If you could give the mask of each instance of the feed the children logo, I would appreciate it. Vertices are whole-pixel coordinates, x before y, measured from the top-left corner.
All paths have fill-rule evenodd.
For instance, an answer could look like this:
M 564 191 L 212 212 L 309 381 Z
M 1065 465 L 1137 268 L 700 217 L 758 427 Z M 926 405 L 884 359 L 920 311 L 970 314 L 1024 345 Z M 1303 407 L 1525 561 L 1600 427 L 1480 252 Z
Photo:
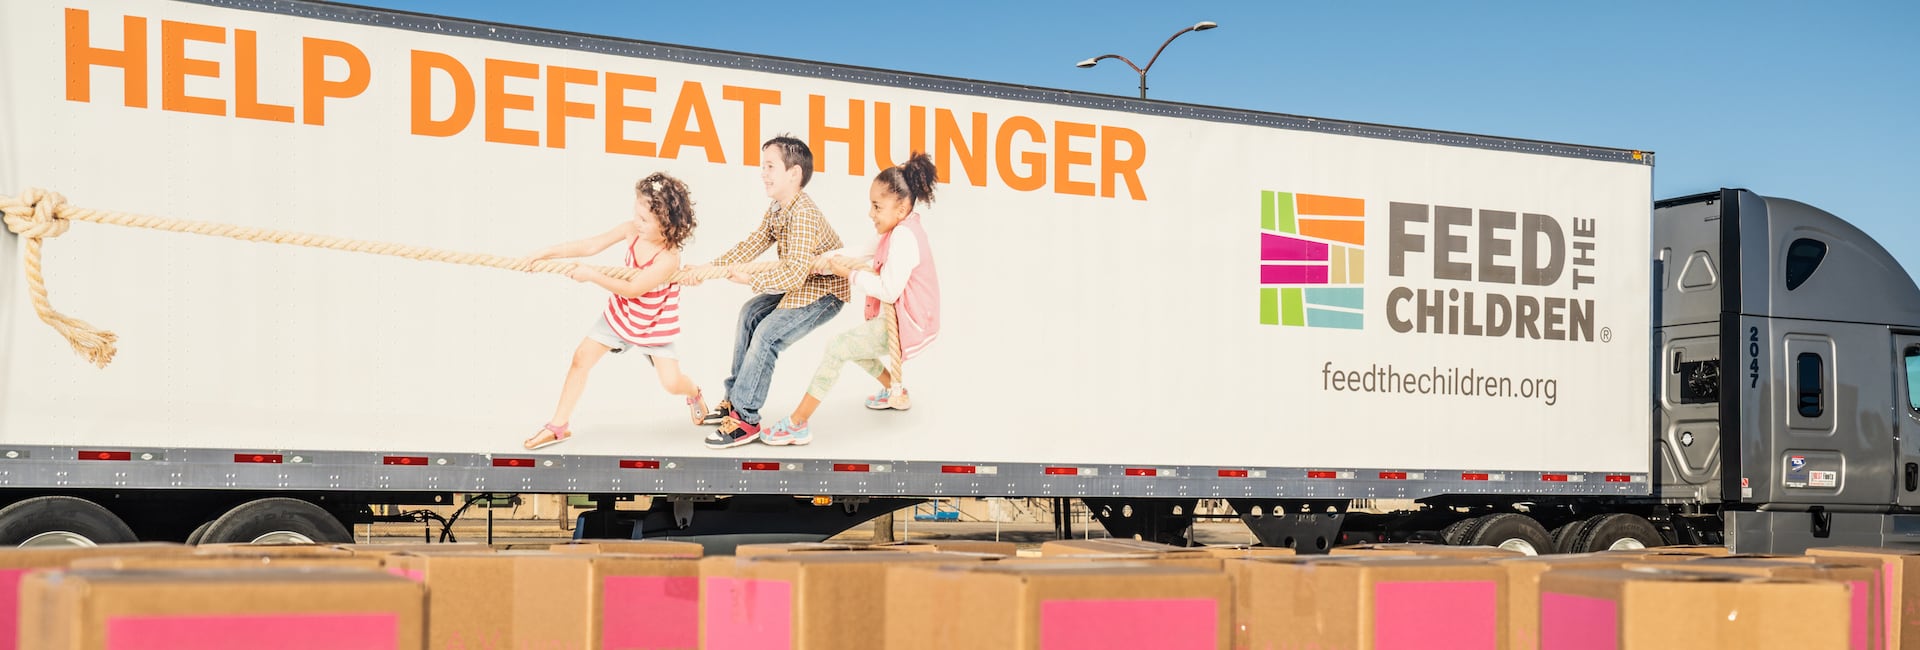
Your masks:
M 1269 191 L 1261 192 L 1261 214 L 1260 323 L 1296 327 L 1362 329 L 1364 315 L 1364 203 L 1363 199 Z

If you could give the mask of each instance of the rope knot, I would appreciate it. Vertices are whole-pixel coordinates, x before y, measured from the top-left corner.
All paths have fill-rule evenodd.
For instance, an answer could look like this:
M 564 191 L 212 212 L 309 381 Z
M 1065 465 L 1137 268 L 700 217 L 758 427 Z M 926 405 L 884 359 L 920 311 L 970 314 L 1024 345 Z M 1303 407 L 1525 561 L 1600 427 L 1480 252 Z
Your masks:
M 18 197 L 0 196 L 0 213 L 4 213 L 4 222 L 8 230 L 23 237 L 34 238 L 52 238 L 65 233 L 70 226 L 70 221 L 63 215 L 67 208 L 66 198 L 58 193 L 37 188 L 28 188 Z

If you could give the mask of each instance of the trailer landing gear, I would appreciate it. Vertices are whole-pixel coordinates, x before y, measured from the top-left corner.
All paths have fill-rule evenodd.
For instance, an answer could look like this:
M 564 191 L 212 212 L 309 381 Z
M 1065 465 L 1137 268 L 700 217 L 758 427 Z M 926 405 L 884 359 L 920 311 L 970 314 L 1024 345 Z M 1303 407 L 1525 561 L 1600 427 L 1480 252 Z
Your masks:
M 1193 510 L 1199 499 L 1135 499 L 1082 497 L 1082 501 L 1113 538 L 1131 538 L 1179 546 L 1193 546 L 1191 532 L 1194 521 Z
M 1326 553 L 1337 541 L 1347 516 L 1346 512 L 1350 502 L 1342 500 L 1229 499 L 1229 503 L 1263 546 L 1292 548 L 1301 553 L 1310 554 Z

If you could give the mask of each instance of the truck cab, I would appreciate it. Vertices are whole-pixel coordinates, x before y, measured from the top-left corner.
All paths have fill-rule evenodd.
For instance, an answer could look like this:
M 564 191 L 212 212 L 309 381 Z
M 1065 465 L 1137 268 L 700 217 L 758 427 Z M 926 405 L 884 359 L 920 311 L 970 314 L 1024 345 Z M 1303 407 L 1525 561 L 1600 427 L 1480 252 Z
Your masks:
M 1905 269 L 1871 237 L 1834 215 L 1799 202 L 1731 189 L 1656 202 L 1654 213 L 1656 359 L 1656 497 L 1704 513 L 1718 509 L 1728 544 L 1740 551 L 1797 552 L 1808 547 L 1842 544 L 1920 546 L 1920 461 L 1920 290 Z

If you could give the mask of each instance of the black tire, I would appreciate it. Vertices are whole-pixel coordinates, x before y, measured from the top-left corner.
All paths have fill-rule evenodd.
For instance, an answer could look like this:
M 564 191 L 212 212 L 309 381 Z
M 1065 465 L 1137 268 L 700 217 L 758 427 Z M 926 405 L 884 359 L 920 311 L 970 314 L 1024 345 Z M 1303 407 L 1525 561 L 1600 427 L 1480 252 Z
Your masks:
M 1583 518 L 1576 520 L 1553 529 L 1550 534 L 1550 542 L 1555 553 L 1572 553 L 1571 546 L 1573 540 L 1577 537 L 1579 533 L 1591 520 Z
M 1505 547 L 1531 555 L 1551 553 L 1553 548 L 1548 531 L 1534 519 L 1525 515 L 1514 513 L 1500 513 L 1477 518 L 1462 536 L 1464 545 Z
M 332 514 L 314 504 L 298 499 L 278 497 L 252 501 L 233 508 L 207 525 L 197 542 L 205 544 L 218 543 L 251 543 L 273 533 L 291 533 L 316 543 L 351 543 L 353 539 L 350 531 Z
M 186 539 L 184 543 L 187 545 L 198 545 L 203 538 L 208 528 L 212 525 L 213 521 L 204 522 L 194 529 Z
M 1449 524 L 1440 531 L 1439 536 L 1442 544 L 1451 545 L 1463 545 L 1466 532 L 1469 528 L 1479 518 L 1467 518 Z
M 1571 552 L 1579 553 L 1605 551 L 1613 548 L 1616 543 L 1629 542 L 1627 548 L 1636 543 L 1643 548 L 1662 546 L 1665 542 L 1658 530 L 1651 522 L 1637 515 L 1625 513 L 1612 513 L 1593 517 L 1568 545 Z
M 131 528 L 118 517 L 103 507 L 84 499 L 64 496 L 42 496 L 24 500 L 0 509 L 0 546 L 20 546 L 24 544 L 60 546 L 82 546 L 137 542 L 137 537 Z

